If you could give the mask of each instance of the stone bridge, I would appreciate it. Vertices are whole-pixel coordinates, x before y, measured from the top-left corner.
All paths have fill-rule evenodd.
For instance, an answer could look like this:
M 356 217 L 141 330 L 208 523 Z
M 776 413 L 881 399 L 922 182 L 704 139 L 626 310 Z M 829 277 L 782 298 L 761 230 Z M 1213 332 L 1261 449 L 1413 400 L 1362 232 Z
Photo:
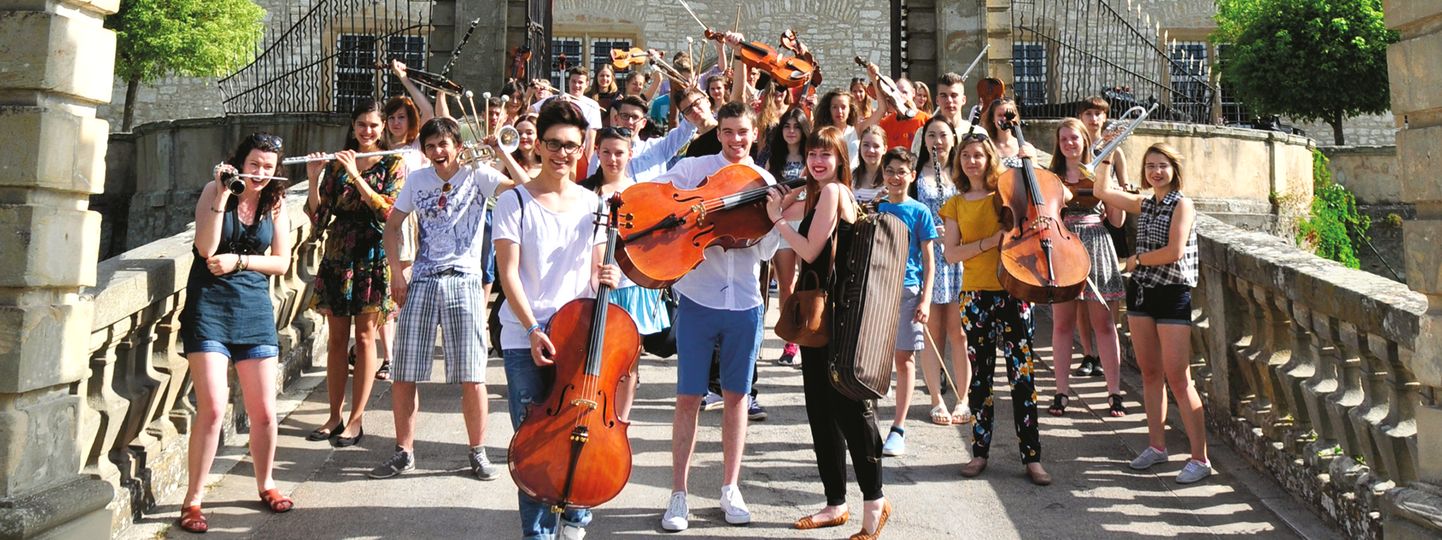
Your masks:
M 0 7 L 0 42 L 8 53 L 0 58 L 0 131 L 8 149 L 0 158 L 0 304 L 0 538 L 105 538 L 117 535 L 183 482 L 190 385 L 176 342 L 175 321 L 189 263 L 189 232 L 165 238 L 97 264 L 99 216 L 87 208 L 88 198 L 103 191 L 107 128 L 93 113 L 110 98 L 114 37 L 100 23 L 118 2 L 75 0 L 62 3 L 9 2 Z M 1351 537 L 1402 539 L 1442 538 L 1442 347 L 1435 306 L 1442 303 L 1442 183 L 1434 173 L 1442 142 L 1442 7 L 1431 3 L 1387 1 L 1387 23 L 1404 38 L 1390 50 L 1394 111 L 1408 123 L 1398 137 L 1403 200 L 1416 205 L 1418 219 L 1406 224 L 1408 287 L 1320 260 L 1264 233 L 1241 230 L 1211 218 L 1199 219 L 1203 267 L 1195 305 L 1195 372 L 1209 406 L 1210 430 L 1271 480 Z M 297 267 L 271 283 L 282 342 L 281 384 L 317 362 L 318 318 L 300 309 L 308 293 Z M 231 412 L 226 442 L 247 425 L 238 407 Z M 305 220 L 293 218 L 295 239 L 305 235 Z M 293 191 L 288 202 L 293 213 L 302 194 Z

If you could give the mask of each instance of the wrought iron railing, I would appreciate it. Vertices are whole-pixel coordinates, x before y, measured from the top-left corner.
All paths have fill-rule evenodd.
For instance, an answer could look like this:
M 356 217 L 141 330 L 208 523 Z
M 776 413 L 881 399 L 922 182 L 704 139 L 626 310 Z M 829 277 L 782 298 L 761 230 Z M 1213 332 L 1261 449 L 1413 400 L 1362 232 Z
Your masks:
M 427 57 L 432 2 L 405 0 L 315 0 L 272 12 L 268 22 L 269 32 L 264 47 L 254 62 L 218 83 L 225 96 L 224 106 L 227 113 L 280 113 L 347 112 L 359 100 L 401 94 L 401 85 L 388 70 L 375 70 L 375 63 L 399 59 L 410 65 L 423 66 Z
M 1196 123 L 1213 123 L 1215 90 L 1204 55 L 1184 45 L 1168 44 L 1154 21 L 1139 11 L 1119 10 L 1114 4 L 1119 0 L 1015 0 L 1011 6 L 1015 95 L 1023 116 L 1034 118 L 1073 117 L 1080 102 L 1090 96 L 1107 95 L 1134 97 L 1131 101 L 1157 100 L 1160 104 L 1154 119 Z M 1122 110 L 1136 103 L 1112 102 L 1112 106 Z

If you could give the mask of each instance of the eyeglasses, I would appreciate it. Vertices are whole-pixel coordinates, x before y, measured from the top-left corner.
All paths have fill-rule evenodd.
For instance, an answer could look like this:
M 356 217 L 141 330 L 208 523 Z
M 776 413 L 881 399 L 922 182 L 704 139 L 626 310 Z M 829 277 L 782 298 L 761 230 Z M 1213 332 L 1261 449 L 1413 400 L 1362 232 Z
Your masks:
M 612 127 L 605 127 L 598 132 L 598 136 L 607 136 L 618 135 L 624 138 L 631 138 L 633 131 L 627 128 L 611 126 Z M 555 149 L 551 150 L 555 152 Z
M 639 121 L 645 118 L 645 116 L 640 114 L 629 114 L 615 113 L 618 117 L 622 119 L 627 120 L 634 122 Z
M 560 152 L 565 155 L 574 154 L 580 149 L 582 145 L 575 143 L 562 143 L 564 142 L 548 139 L 543 139 L 542 142 L 549 151 L 554 152 Z
M 903 177 L 911 175 L 913 172 L 909 169 L 901 169 L 887 168 L 882 171 L 884 177 L 892 178 L 897 177 Z
M 281 138 L 275 135 L 267 133 L 252 133 L 251 138 L 252 146 L 266 146 L 274 148 L 278 152 L 283 150 L 283 142 Z

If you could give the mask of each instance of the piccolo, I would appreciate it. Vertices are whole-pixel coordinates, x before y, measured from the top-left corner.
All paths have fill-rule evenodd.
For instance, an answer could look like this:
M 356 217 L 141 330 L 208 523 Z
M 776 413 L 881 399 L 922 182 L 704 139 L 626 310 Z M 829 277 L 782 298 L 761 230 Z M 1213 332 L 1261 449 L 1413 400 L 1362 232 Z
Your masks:
M 332 153 L 314 157 L 293 157 L 282 160 L 281 165 L 291 165 L 323 161 L 330 161 L 335 159 L 336 154 Z M 359 153 L 355 154 L 355 158 L 359 158 L 383 156 L 401 154 L 408 150 L 387 150 L 373 152 Z

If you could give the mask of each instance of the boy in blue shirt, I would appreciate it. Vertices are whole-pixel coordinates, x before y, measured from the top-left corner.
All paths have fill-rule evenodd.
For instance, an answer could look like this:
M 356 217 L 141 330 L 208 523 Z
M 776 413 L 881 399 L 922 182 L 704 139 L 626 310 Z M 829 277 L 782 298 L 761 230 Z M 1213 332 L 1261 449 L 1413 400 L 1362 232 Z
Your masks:
M 915 383 L 915 353 L 925 347 L 924 326 L 929 318 L 930 298 L 932 290 L 934 258 L 932 243 L 939 238 L 934 219 L 926 206 L 908 196 L 909 187 L 916 177 L 913 165 L 916 157 L 909 151 L 899 146 L 888 151 L 881 160 L 884 183 L 889 199 L 877 206 L 879 211 L 895 215 L 905 223 L 910 232 L 909 249 L 895 348 L 895 365 L 897 377 L 895 419 L 883 448 L 883 455 L 898 456 L 905 453 L 903 425 L 910 405 Z

